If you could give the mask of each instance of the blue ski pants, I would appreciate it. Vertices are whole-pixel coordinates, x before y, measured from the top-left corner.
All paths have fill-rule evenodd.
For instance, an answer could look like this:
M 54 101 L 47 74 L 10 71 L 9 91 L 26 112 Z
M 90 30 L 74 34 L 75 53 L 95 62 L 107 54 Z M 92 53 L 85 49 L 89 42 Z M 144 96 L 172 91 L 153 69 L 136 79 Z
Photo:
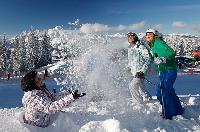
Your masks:
M 173 116 L 179 115 L 183 114 L 183 109 L 182 107 L 179 99 L 175 92 L 174 88 L 173 87 L 175 81 L 177 77 L 177 70 L 166 70 L 162 72 L 161 72 L 159 76 L 160 82 L 160 84 L 158 84 L 157 91 L 157 98 L 160 102 L 160 104 L 164 107 L 165 115 L 162 116 L 167 119 L 172 119 Z M 161 96 L 161 87 L 163 91 L 163 93 Z M 164 106 L 162 101 L 162 100 L 162 96 L 163 96 Z

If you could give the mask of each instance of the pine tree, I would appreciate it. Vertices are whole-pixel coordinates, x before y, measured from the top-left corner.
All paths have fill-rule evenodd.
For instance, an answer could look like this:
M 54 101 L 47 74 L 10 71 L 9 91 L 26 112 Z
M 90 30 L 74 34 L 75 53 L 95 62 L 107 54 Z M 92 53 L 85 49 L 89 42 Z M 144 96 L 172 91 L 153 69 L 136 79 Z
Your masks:
M 7 71 L 7 54 L 8 56 L 7 52 L 6 43 L 7 45 L 6 39 L 4 34 L 3 42 L 1 42 L 0 47 L 0 71 L 3 72 Z
M 182 56 L 184 56 L 184 48 L 183 44 L 184 44 L 182 40 L 180 46 L 179 44 L 177 55 Z
M 13 47 L 12 56 L 13 70 L 15 71 L 19 71 L 20 69 L 21 62 L 20 61 L 20 46 L 19 37 L 17 36 L 15 36 L 15 38 L 13 42 Z
M 27 48 L 29 49 L 27 49 L 28 53 L 28 57 L 29 61 L 28 67 L 31 71 L 31 69 L 35 69 L 39 68 L 39 53 L 38 55 L 39 51 L 39 43 L 37 34 L 35 33 L 35 29 L 34 31 L 31 27 L 31 29 L 27 36 L 28 40 L 27 44 L 28 44 Z
M 40 57 L 40 62 L 39 60 L 40 64 L 40 67 L 45 66 L 52 63 L 52 55 L 51 57 L 52 48 L 50 44 L 50 38 L 47 34 L 46 32 L 41 36 L 40 43 L 41 49 L 40 47 L 41 52 Z
M 22 34 L 21 34 L 19 38 L 20 47 L 19 47 L 20 61 L 20 69 L 18 69 L 22 72 L 26 72 L 28 69 L 28 63 L 26 62 L 30 61 L 28 59 L 27 53 L 28 51 L 25 40 L 26 36 Z

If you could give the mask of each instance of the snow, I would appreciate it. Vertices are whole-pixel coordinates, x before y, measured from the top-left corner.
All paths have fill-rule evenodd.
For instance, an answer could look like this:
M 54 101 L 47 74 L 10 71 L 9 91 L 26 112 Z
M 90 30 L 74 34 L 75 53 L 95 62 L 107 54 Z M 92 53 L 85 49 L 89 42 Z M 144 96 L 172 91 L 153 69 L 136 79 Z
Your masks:
M 154 103 L 149 103 L 145 105 L 136 105 L 134 106 L 130 104 L 125 105 L 114 109 L 112 107 L 116 104 L 113 102 L 101 102 L 95 103 L 81 104 L 77 101 L 76 103 L 68 108 L 64 109 L 64 111 L 59 114 L 57 119 L 53 123 L 53 124 L 45 128 L 41 128 L 28 125 L 27 124 L 23 124 L 20 118 L 23 112 L 23 108 L 13 108 L 9 109 L 5 108 L 0 110 L 0 115 L 1 119 L 0 122 L 1 126 L 0 127 L 0 131 L 15 132 L 13 131 L 25 132 L 32 131 L 30 132 L 46 131 L 50 132 L 56 131 L 63 132 L 67 130 L 69 132 L 77 132 L 75 131 L 84 132 L 111 132 L 146 131 L 199 131 L 200 129 L 199 122 L 200 118 L 199 113 L 200 108 L 198 103 L 194 105 L 190 102 L 184 102 L 188 105 L 184 105 L 185 110 L 185 114 L 181 116 L 174 117 L 172 121 L 170 120 L 164 120 L 159 116 L 161 109 L 159 103 L 155 101 Z
M 120 130 L 119 121 L 113 119 L 109 119 L 102 122 L 100 121 L 92 121 L 88 123 L 82 127 L 81 126 L 80 132 L 88 132 L 101 131 L 99 130 L 105 131 L 116 132 Z
M 130 98 L 121 98 L 121 102 L 117 102 L 115 99 L 106 101 L 106 100 L 99 101 L 93 102 L 86 102 L 85 98 L 82 98 L 70 106 L 64 109 L 59 114 L 56 120 L 51 125 L 46 128 L 35 127 L 22 123 L 21 117 L 23 113 L 23 109 L 22 105 L 18 104 L 19 107 L 13 106 L 15 108 L 10 108 L 8 105 L 9 103 L 0 109 L 0 131 L 7 132 L 37 132 L 44 131 L 49 132 L 54 131 L 65 132 L 66 130 L 69 132 L 77 132 L 75 131 L 84 132 L 121 132 L 144 131 L 166 132 L 169 131 L 200 131 L 200 113 L 199 115 L 200 107 L 200 95 L 190 95 L 188 90 L 184 91 L 185 89 L 189 89 L 187 85 L 187 81 L 182 83 L 186 87 L 181 89 L 180 95 L 184 93 L 188 95 L 181 95 L 180 98 L 183 102 L 182 104 L 185 109 L 185 114 L 181 116 L 174 117 L 172 121 L 170 120 L 163 120 L 160 116 L 161 111 L 161 107 L 153 95 L 154 100 L 146 104 L 137 105 L 133 105 Z M 9 89 L 10 92 L 15 91 L 21 92 L 19 86 L 17 86 L 19 79 L 13 79 L 9 81 L 5 80 L 0 81 L 1 88 L 0 89 L 2 94 L 5 89 Z M 196 79 L 196 75 L 182 75 L 177 78 L 187 79 L 191 77 L 191 81 Z M 57 84 L 50 77 L 47 81 L 47 86 L 55 87 Z M 8 95 L 18 102 L 22 99 L 16 95 Z M 59 62 L 56 66 L 52 66 L 52 69 L 56 70 L 64 62 Z M 7 103 L 6 100 L 8 96 L 4 94 L 4 96 L 0 96 L 1 100 L 5 101 L 5 105 Z M 197 86 L 198 82 L 193 81 L 193 87 Z M 14 101 L 13 105 L 17 103 Z M 175 85 L 178 87 L 180 85 Z
M 157 132 L 180 131 L 187 132 L 196 131 L 200 131 L 200 90 L 198 85 L 200 80 L 200 75 L 196 74 L 178 73 L 178 77 L 174 86 L 185 110 L 185 114 L 173 117 L 173 120 L 163 120 L 161 116 L 161 107 L 155 96 L 155 87 L 148 83 L 146 83 L 148 91 L 153 95 L 153 100 L 145 104 L 133 104 L 129 94 L 128 83 L 132 77 L 126 71 L 127 58 L 123 49 L 128 45 L 127 40 L 118 34 L 109 37 L 107 36 L 81 34 L 76 32 L 69 32 L 57 26 L 56 28 L 47 30 L 49 34 L 53 39 L 53 46 L 57 47 L 61 46 L 60 42 L 65 42 L 61 44 L 74 45 L 81 48 L 81 50 L 78 57 L 73 60 L 69 60 L 62 59 L 55 63 L 47 66 L 50 76 L 44 81 L 51 91 L 55 87 L 58 91 L 61 89 L 67 89 L 74 85 L 74 88 L 87 93 L 87 95 L 74 102 L 69 106 L 63 109 L 51 125 L 45 128 L 41 128 L 28 125 L 22 122 L 22 117 L 24 110 L 21 103 L 21 100 L 23 93 L 20 88 L 20 78 L 12 78 L 8 81 L 2 78 L 0 80 L 0 131 L 5 132 L 67 132 L 134 132 L 147 132 L 152 131 Z M 155 84 L 158 80 L 158 75 L 152 72 L 147 78 Z

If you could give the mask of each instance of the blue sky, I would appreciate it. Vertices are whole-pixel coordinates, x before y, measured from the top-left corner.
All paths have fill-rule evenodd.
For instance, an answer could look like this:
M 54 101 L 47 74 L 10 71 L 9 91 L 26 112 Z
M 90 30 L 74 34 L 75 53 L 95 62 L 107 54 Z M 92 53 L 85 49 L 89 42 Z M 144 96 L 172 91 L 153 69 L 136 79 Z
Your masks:
M 137 32 L 145 32 L 146 29 L 152 27 L 157 29 L 165 34 L 172 33 L 188 33 L 196 35 L 199 35 L 200 31 L 200 0 L 170 0 L 166 1 L 162 0 L 138 0 L 140 1 L 132 0 L 0 0 L 0 34 L 4 33 L 9 34 L 15 34 L 20 33 L 25 30 L 29 29 L 31 25 L 35 28 L 40 29 L 45 29 L 52 28 L 58 25 L 63 25 L 66 29 L 70 26 L 67 22 L 72 22 L 79 18 L 79 22 L 85 26 L 86 23 L 90 24 L 83 28 L 97 28 L 101 31 L 126 32 L 127 30 L 131 30 Z

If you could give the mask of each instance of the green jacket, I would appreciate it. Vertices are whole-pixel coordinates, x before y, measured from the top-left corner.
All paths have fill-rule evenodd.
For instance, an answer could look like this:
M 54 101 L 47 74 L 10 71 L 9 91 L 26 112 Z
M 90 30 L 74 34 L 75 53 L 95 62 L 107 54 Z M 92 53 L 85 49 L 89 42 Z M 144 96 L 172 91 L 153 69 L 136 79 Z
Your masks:
M 166 42 L 158 38 L 153 42 L 155 43 L 151 43 L 150 46 L 151 49 L 154 57 L 155 57 L 156 52 L 158 56 L 158 57 L 162 57 L 166 58 L 166 63 L 162 63 L 158 65 L 158 68 L 160 72 L 161 72 L 168 69 L 176 69 L 176 62 L 175 57 L 176 53 L 171 47 L 166 44 Z

